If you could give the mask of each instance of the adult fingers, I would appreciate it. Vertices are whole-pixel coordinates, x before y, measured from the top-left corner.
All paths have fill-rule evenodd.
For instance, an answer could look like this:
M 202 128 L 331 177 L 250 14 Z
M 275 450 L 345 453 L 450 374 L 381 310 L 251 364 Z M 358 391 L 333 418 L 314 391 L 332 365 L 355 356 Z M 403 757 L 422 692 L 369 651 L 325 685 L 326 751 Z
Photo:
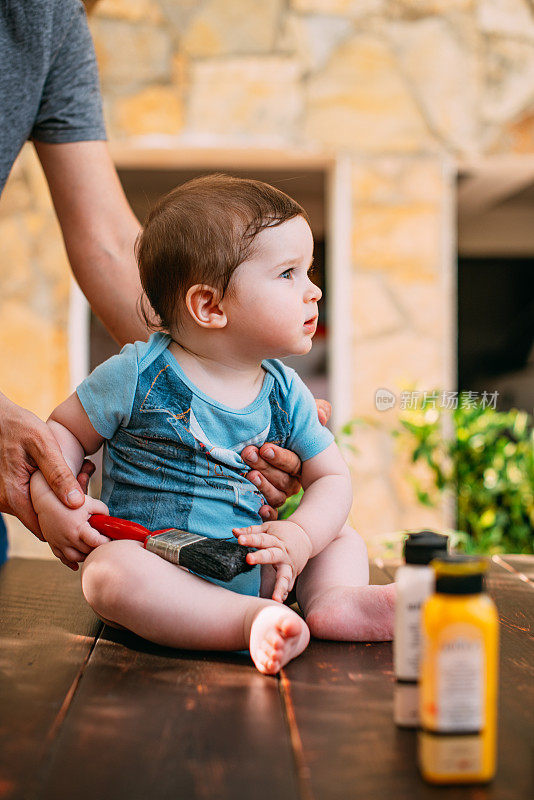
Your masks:
M 274 521 L 278 519 L 278 511 L 270 506 L 268 505 L 263 505 L 258 512 L 261 517 L 266 521 Z
M 251 471 L 246 476 L 259 490 L 265 498 L 268 504 L 274 507 L 278 507 L 282 505 L 287 498 L 288 494 L 275 486 L 259 472 L 255 471 Z M 280 483 L 288 483 L 293 480 L 284 473 L 280 473 L 277 479 L 276 474 L 276 470 L 270 470 L 272 478 L 279 480 Z
M 241 453 L 243 460 L 252 467 L 261 471 L 265 470 L 269 467 L 273 467 L 291 476 L 296 476 L 300 472 L 301 462 L 297 455 L 291 451 L 270 443 L 265 443 L 258 451 L 258 447 L 250 446 L 246 447 Z
M 265 460 L 269 465 L 285 473 L 295 477 L 299 476 L 301 469 L 301 461 L 297 455 L 291 451 L 270 443 L 266 443 L 259 449 L 259 456 Z
M 75 479 L 62 458 L 61 452 L 53 435 L 44 422 L 31 412 L 16 405 L 0 394 L 0 498 L 3 509 L 15 515 L 40 538 L 41 534 L 38 522 L 33 512 L 29 508 L 29 478 L 38 465 L 44 472 L 51 470 L 57 474 L 63 497 L 65 501 L 68 491 L 77 490 L 80 496 L 79 506 L 84 500 Z M 62 485 L 60 474 L 65 474 L 66 485 Z M 51 467 L 47 467 L 51 459 Z
M 78 483 L 84 494 L 87 494 L 90 479 L 94 472 L 96 468 L 93 462 L 87 459 L 84 459 L 81 469 L 77 477 Z
M 65 461 L 54 436 L 43 423 L 43 429 L 39 428 L 38 432 L 27 446 L 28 453 L 34 460 L 54 494 L 68 507 L 77 508 L 84 503 L 84 495 L 77 481 Z
M 16 514 L 17 518 L 41 541 L 46 541 L 41 531 L 37 515 L 34 510 L 30 500 L 27 494 L 23 492 L 16 492 L 19 499 L 15 502 Z
M 23 449 L 19 447 L 13 448 L 8 445 L 4 447 L 0 440 L 0 512 L 15 515 L 39 540 L 44 541 L 37 516 L 31 503 L 29 489 L 30 473 Z
M 320 422 L 323 426 L 329 421 L 331 414 L 332 409 L 331 404 L 327 401 L 323 399 L 316 399 L 316 403 L 318 418 Z
M 300 460 L 296 454 L 275 445 L 264 444 L 259 452 L 255 447 L 246 447 L 241 454 L 243 460 L 254 470 L 246 477 L 258 486 L 260 485 L 254 479 L 258 477 L 257 472 L 273 487 L 283 493 L 286 497 L 298 492 L 300 488 L 300 483 L 297 476 L 300 471 L 301 465 Z M 268 498 L 268 502 L 272 505 L 276 504 Z

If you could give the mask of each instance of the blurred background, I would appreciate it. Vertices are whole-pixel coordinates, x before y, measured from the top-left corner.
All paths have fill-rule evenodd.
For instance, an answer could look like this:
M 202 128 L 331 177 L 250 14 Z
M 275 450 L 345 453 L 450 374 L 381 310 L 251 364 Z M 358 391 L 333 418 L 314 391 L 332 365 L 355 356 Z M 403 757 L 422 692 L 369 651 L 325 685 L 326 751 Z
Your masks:
M 418 528 L 457 529 L 486 552 L 531 552 L 534 522 L 531 420 L 534 398 L 534 14 L 529 0 L 100 0 L 86 3 L 98 60 L 111 150 L 127 196 L 140 221 L 157 196 L 191 177 L 216 170 L 267 180 L 290 194 L 309 211 L 316 243 L 317 280 L 323 291 L 319 328 L 310 356 L 291 361 L 315 394 L 333 402 L 332 421 L 352 470 L 355 497 L 351 520 L 367 541 L 372 555 L 394 553 L 399 531 Z M 118 350 L 73 284 L 46 185 L 30 144 L 16 162 L 0 204 L 0 233 L 3 251 L 0 299 L 1 388 L 12 399 L 44 418 L 96 364 Z M 47 555 L 47 549 L 8 518 L 13 554 Z M 376 396 L 385 389 L 391 398 L 384 408 Z M 464 441 L 463 454 L 448 445 Z M 426 394 L 437 398 L 411 407 Z M 454 396 L 446 409 L 443 391 Z

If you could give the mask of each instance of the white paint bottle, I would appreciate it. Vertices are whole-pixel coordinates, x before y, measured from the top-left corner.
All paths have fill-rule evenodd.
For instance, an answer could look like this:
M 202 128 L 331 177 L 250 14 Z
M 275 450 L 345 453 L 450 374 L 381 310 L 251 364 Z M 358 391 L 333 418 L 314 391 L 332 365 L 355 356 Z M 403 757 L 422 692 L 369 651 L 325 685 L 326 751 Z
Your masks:
M 435 572 L 429 565 L 434 558 L 447 553 L 448 537 L 431 531 L 422 531 L 409 534 L 405 540 L 403 551 L 406 564 L 398 569 L 395 577 L 396 591 L 395 630 L 393 647 L 396 684 L 394 698 L 394 719 L 397 726 L 412 728 L 419 725 L 419 679 L 422 637 L 421 632 L 421 616 L 423 604 L 433 591 L 435 583 Z

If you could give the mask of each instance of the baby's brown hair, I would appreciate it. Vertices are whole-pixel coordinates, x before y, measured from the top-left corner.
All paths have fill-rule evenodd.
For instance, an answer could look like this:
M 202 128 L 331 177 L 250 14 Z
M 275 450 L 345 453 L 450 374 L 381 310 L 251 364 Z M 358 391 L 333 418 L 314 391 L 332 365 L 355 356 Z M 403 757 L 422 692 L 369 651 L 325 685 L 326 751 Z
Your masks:
M 179 325 L 180 305 L 184 303 L 188 289 L 195 284 L 205 284 L 219 290 L 221 299 L 236 268 L 252 254 L 256 237 L 261 230 L 281 224 L 297 216 L 302 216 L 309 222 L 306 212 L 299 204 L 283 192 L 268 184 L 257 180 L 237 178 L 222 174 L 214 174 L 191 180 L 176 188 L 159 200 L 149 213 L 136 243 L 136 253 L 143 289 L 160 321 L 157 326 L 151 320 L 151 311 L 141 302 L 141 311 L 150 327 L 168 330 Z

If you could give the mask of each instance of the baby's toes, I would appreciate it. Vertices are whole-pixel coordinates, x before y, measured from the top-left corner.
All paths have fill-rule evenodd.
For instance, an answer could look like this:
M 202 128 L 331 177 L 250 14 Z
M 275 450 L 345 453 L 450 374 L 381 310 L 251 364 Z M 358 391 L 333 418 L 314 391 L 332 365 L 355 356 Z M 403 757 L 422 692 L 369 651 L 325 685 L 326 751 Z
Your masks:
M 263 651 L 260 651 L 254 659 L 255 664 L 259 671 L 263 673 L 268 673 L 269 670 L 268 665 L 270 661 L 270 657 Z
M 274 646 L 265 641 L 264 641 L 262 646 L 255 659 L 255 663 L 260 671 L 266 674 L 275 674 L 280 670 L 283 651 L 284 649 L 284 643 L 280 636 L 278 638 L 278 646 Z
M 297 636 L 301 631 L 301 623 L 298 617 L 290 617 L 288 616 L 279 621 L 277 628 L 281 636 L 285 639 Z
M 271 675 L 275 674 L 279 672 L 281 668 L 281 660 L 277 657 L 272 657 L 268 663 L 268 671 Z
M 251 627 L 249 648 L 253 660 L 261 673 L 276 674 L 287 662 L 301 653 L 307 645 L 309 640 L 309 631 L 305 623 L 293 612 L 272 604 L 260 610 L 254 620 Z
M 265 638 L 265 643 L 267 646 L 265 647 L 266 651 L 272 650 L 270 651 L 276 652 L 282 650 L 284 646 L 285 641 L 283 635 L 276 629 L 274 629 L 268 633 Z

